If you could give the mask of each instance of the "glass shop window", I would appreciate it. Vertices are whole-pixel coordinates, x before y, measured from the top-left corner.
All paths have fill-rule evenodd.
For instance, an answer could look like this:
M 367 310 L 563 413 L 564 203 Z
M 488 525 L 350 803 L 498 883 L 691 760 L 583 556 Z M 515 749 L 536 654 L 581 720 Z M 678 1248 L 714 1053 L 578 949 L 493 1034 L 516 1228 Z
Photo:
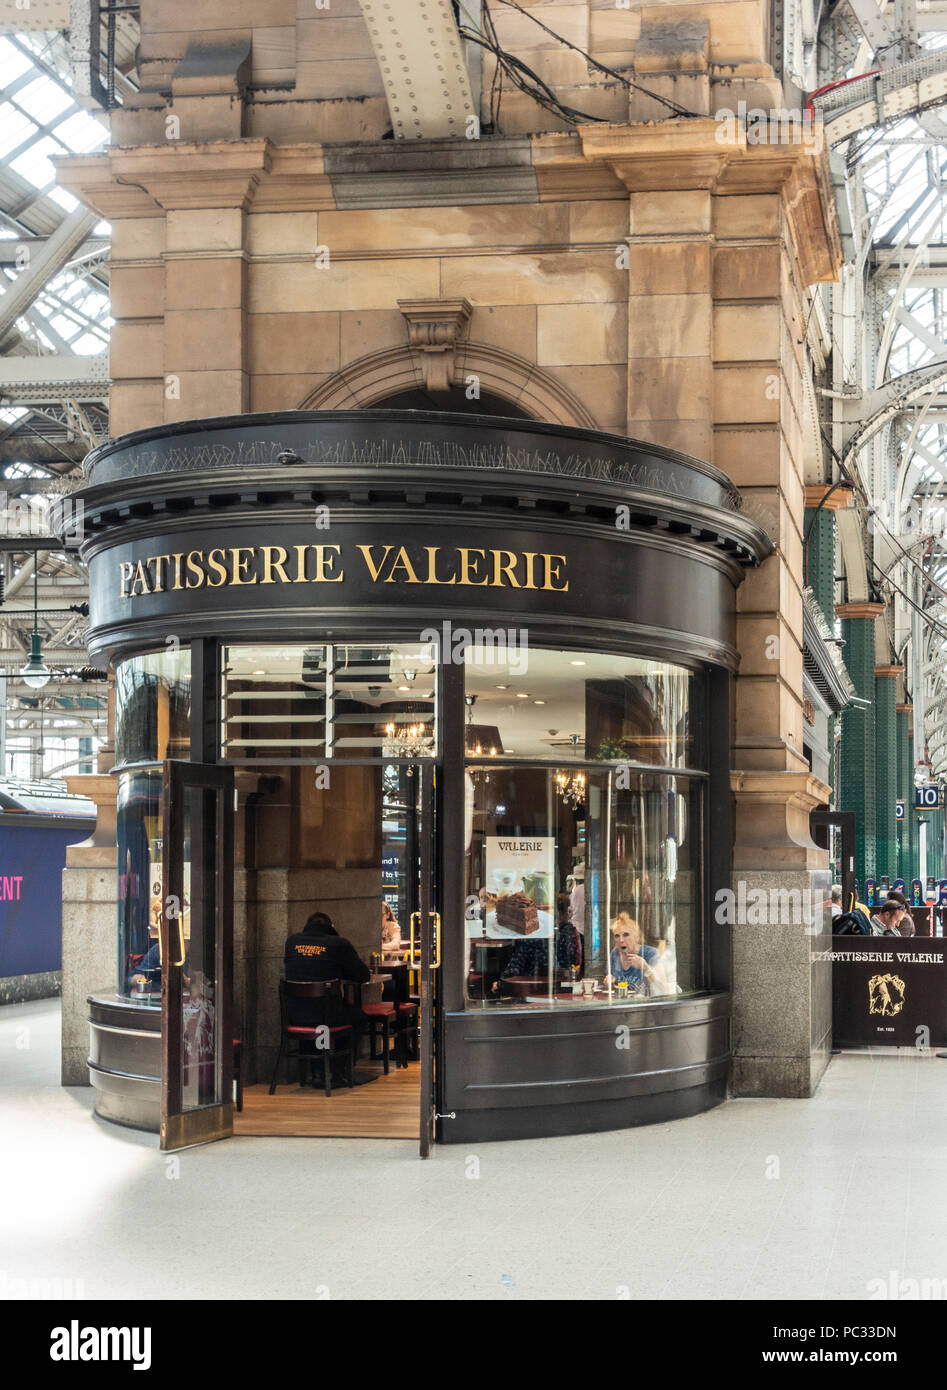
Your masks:
M 691 993 L 703 987 L 701 867 L 705 702 L 703 673 L 648 658 L 530 648 L 506 635 L 505 645 L 482 638 L 466 651 L 466 982 L 469 1007 L 631 1002 Z
M 223 656 L 223 756 L 240 761 L 289 758 L 431 757 L 435 751 L 436 653 L 430 644 L 408 643 L 396 645 L 327 644 L 316 646 L 259 644 L 227 647 Z
M 117 808 L 118 867 L 118 993 L 146 1005 L 160 1004 L 161 964 L 158 938 L 162 896 L 162 772 L 157 766 L 120 772 Z
M 130 658 L 119 663 L 116 670 L 115 766 L 189 756 L 190 686 L 190 650 L 183 649 L 176 652 L 161 652 Z
M 543 762 L 577 760 L 642 763 L 654 766 L 695 769 L 707 766 L 700 742 L 700 721 L 693 716 L 701 705 L 701 674 L 662 661 L 572 651 L 537 649 L 525 644 L 525 632 L 491 633 L 492 641 L 471 645 L 466 652 L 467 754 L 524 758 Z
M 160 1001 L 161 971 L 158 935 L 162 887 L 162 772 L 159 763 L 166 758 L 187 758 L 189 754 L 190 690 L 190 651 L 185 650 L 133 657 L 118 664 L 116 674 L 115 752 L 119 784 L 117 806 L 118 865 L 118 993 L 157 1008 Z
M 466 923 L 466 978 L 468 1007 L 640 1003 L 694 992 L 701 988 L 701 780 L 691 778 L 578 764 L 561 773 L 552 767 L 472 763 L 467 768 Z

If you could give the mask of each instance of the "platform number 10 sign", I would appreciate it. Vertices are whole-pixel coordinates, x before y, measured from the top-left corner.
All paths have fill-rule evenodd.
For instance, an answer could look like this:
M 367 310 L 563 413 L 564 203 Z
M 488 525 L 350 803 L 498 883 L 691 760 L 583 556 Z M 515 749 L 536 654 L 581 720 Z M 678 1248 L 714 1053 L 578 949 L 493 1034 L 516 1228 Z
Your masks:
M 926 809 L 938 809 L 941 804 L 941 787 L 936 784 L 926 784 L 915 788 L 915 807 Z

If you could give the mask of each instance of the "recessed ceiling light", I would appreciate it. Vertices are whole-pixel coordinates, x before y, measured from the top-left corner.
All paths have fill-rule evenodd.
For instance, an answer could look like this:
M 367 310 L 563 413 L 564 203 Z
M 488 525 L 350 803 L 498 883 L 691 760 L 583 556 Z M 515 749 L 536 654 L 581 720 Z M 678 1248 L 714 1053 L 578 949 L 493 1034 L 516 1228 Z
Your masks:
M 528 699 L 529 697 L 528 693 L 517 692 L 516 698 L 524 699 Z
M 509 688 L 509 686 L 505 684 L 495 685 L 495 689 L 505 690 Z
M 583 666 L 587 663 L 583 660 L 573 660 L 569 663 L 574 666 Z
M 396 688 L 401 692 L 410 692 L 410 687 L 406 685 L 402 685 Z
M 253 672 L 254 675 L 261 676 L 266 674 L 265 670 L 261 669 L 255 669 Z

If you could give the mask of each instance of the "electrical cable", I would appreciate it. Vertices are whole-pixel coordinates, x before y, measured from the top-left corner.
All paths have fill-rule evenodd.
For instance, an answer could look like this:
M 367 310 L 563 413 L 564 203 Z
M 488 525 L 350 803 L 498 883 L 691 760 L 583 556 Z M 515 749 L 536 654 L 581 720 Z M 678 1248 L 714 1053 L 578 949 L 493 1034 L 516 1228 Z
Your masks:
M 609 118 L 582 111 L 561 101 L 554 92 L 526 63 L 501 47 L 487 0 L 483 0 L 482 12 L 483 34 L 467 25 L 458 25 L 458 31 L 465 38 L 490 51 L 497 60 L 497 67 L 502 69 L 513 84 L 545 109 L 570 124 L 582 122 L 609 123 Z M 500 0 L 531 19 L 556 41 L 585 58 L 588 64 L 617 81 L 627 88 L 639 91 L 667 107 L 676 115 L 692 118 L 698 115 L 674 101 L 648 89 L 600 63 L 583 50 L 558 34 L 512 0 Z M 495 129 L 499 114 L 499 99 L 496 114 L 493 118 Z M 493 94 L 491 90 L 491 116 Z
M 587 52 L 555 32 L 533 14 L 514 0 L 498 0 L 499 3 L 513 9 L 530 19 L 552 37 L 565 46 L 581 55 L 593 67 L 618 81 L 630 89 L 637 90 L 675 111 L 679 115 L 698 119 L 699 114 L 632 81 L 620 73 L 595 60 Z M 486 10 L 486 0 L 484 0 L 484 9 Z
M 848 470 L 826 434 L 820 427 L 822 438 L 832 454 L 844 479 L 849 482 L 856 493 L 860 495 L 864 504 L 863 509 L 865 516 L 874 518 L 900 552 L 903 558 L 916 567 L 920 572 L 924 580 L 932 584 L 947 596 L 947 591 L 900 544 L 871 503 L 871 499 L 856 477 Z M 887 575 L 872 559 L 871 563 L 885 579 Z M 825 495 L 816 511 L 820 509 L 838 482 Z M 806 532 L 807 539 L 815 518 L 814 515 Z
M 581 120 L 602 122 L 603 118 L 571 108 L 560 102 L 550 87 L 521 60 L 503 50 L 499 43 L 493 19 L 487 3 L 483 0 L 483 19 L 485 35 L 467 26 L 458 25 L 458 31 L 464 37 L 493 53 L 497 61 L 497 72 L 505 72 L 514 85 L 559 119 L 574 124 Z M 491 113 L 495 129 L 499 116 L 499 102 L 498 98 L 496 114 Z
M 912 599 L 890 578 L 886 581 L 901 595 L 911 608 L 919 614 L 921 618 L 932 630 L 937 632 L 947 640 L 947 627 L 932 617 Z M 869 558 L 868 563 L 879 572 L 883 574 L 876 562 Z
M 459 31 L 465 38 L 492 52 L 514 85 L 552 114 L 572 125 L 581 122 L 608 123 L 606 118 L 587 113 L 560 102 L 552 90 L 537 74 L 518 58 L 493 45 L 485 37 L 465 28 Z
M 902 547 L 897 539 L 881 519 L 877 512 L 870 512 L 877 519 L 889 538 L 900 552 L 899 559 L 894 560 L 888 571 L 883 572 L 886 577 L 902 558 L 916 567 L 920 572 L 923 578 L 947 598 L 947 589 L 936 580 L 930 571 L 925 569 L 910 553 Z M 927 538 L 932 541 L 933 537 Z
M 491 124 L 494 131 L 499 130 L 499 125 L 503 91 L 503 66 L 498 61 L 494 66 L 494 71 L 491 84 L 490 103 Z M 488 38 L 495 47 L 499 49 L 499 43 L 492 17 L 488 8 L 484 6 L 483 13 L 484 26 Z

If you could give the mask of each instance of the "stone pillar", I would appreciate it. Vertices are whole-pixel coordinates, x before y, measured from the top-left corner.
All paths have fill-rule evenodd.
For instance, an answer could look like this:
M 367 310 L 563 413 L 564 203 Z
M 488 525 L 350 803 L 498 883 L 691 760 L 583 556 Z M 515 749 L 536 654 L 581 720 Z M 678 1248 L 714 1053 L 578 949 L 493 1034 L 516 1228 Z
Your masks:
M 249 258 L 247 209 L 259 180 L 270 164 L 269 146 L 263 138 L 200 142 L 170 137 L 162 146 L 111 147 L 108 156 L 77 157 L 62 174 L 65 181 L 114 224 L 113 259 L 116 276 L 112 289 L 117 325 L 111 353 L 113 434 L 178 419 L 246 412 L 250 408 L 247 264 Z M 176 98 L 175 107 L 193 99 L 192 117 L 217 97 Z M 231 96 L 220 95 L 219 100 L 230 109 Z
M 96 829 L 88 840 L 68 847 L 63 875 L 62 951 L 63 957 L 61 1068 L 61 1084 L 69 1086 L 88 1085 L 89 1032 L 87 998 L 92 993 L 115 993 L 118 967 L 117 952 L 118 889 L 116 815 L 117 781 L 111 775 L 70 776 L 66 780 L 69 791 L 89 796 L 97 803 Z
M 859 699 L 866 701 L 867 705 L 849 705 L 842 713 L 840 810 L 855 812 L 856 852 L 856 873 L 860 895 L 864 894 L 866 878 L 876 878 L 875 831 L 876 779 L 874 700 L 875 692 L 875 618 L 885 610 L 883 603 L 865 601 L 839 605 L 835 611 L 842 619 L 845 662 Z
M 242 206 L 168 208 L 167 219 L 167 248 L 164 253 L 165 271 L 164 366 L 166 383 L 165 420 L 241 413 L 249 409 L 246 314 L 247 253 L 245 243 L 247 218 Z
M 164 269 L 162 257 L 165 246 L 165 220 L 159 208 L 131 206 L 127 193 L 124 201 L 116 204 L 112 217 L 110 261 L 110 311 L 115 322 L 110 335 L 110 432 L 114 436 L 136 429 L 158 426 L 164 421 Z M 141 199 L 140 189 L 130 190 Z
M 897 686 L 904 669 L 900 664 L 875 667 L 875 834 L 876 874 L 878 879 L 887 874 L 892 882 L 898 877 L 896 802 L 898 798 Z
M 732 932 L 733 1050 L 732 1089 L 736 1095 L 808 1096 L 815 1090 L 828 1061 L 831 1036 L 831 967 L 812 948 L 827 940 L 822 908 L 831 888 L 827 854 L 814 847 L 809 830 L 809 812 L 830 802 L 830 788 L 809 772 L 803 752 L 802 672 L 804 479 L 803 426 L 798 412 L 804 370 L 801 291 L 812 272 L 798 264 L 798 246 L 782 188 L 764 175 L 747 192 L 714 199 L 714 296 L 715 462 L 739 484 L 755 517 L 763 520 L 776 544 L 776 553 L 746 578 L 737 595 L 737 645 L 740 652 L 733 761 L 735 802 L 733 875 L 736 889 L 757 887 L 767 893 L 769 910 L 763 923 L 748 915 Z
M 584 155 L 607 163 L 630 192 L 628 433 L 681 448 L 716 464 L 742 489 L 752 514 L 768 528 L 776 550 L 738 589 L 736 645 L 739 651 L 732 783 L 735 801 L 733 873 L 745 903 L 751 888 L 763 889 L 767 909 L 732 925 L 733 1090 L 742 1095 L 810 1095 L 826 1063 L 831 1029 L 830 966 L 813 958 L 812 909 L 829 897 L 828 856 L 814 846 L 809 831 L 810 810 L 828 803 L 829 788 L 808 772 L 802 738 L 803 430 L 798 411 L 805 363 L 802 288 L 834 277 L 841 258 L 824 154 L 817 145 L 750 144 L 737 124 L 698 118 L 649 125 L 580 127 Z
M 630 192 L 627 432 L 631 437 L 658 442 L 713 462 L 713 395 L 711 259 L 712 233 L 712 197 L 708 186 Z

